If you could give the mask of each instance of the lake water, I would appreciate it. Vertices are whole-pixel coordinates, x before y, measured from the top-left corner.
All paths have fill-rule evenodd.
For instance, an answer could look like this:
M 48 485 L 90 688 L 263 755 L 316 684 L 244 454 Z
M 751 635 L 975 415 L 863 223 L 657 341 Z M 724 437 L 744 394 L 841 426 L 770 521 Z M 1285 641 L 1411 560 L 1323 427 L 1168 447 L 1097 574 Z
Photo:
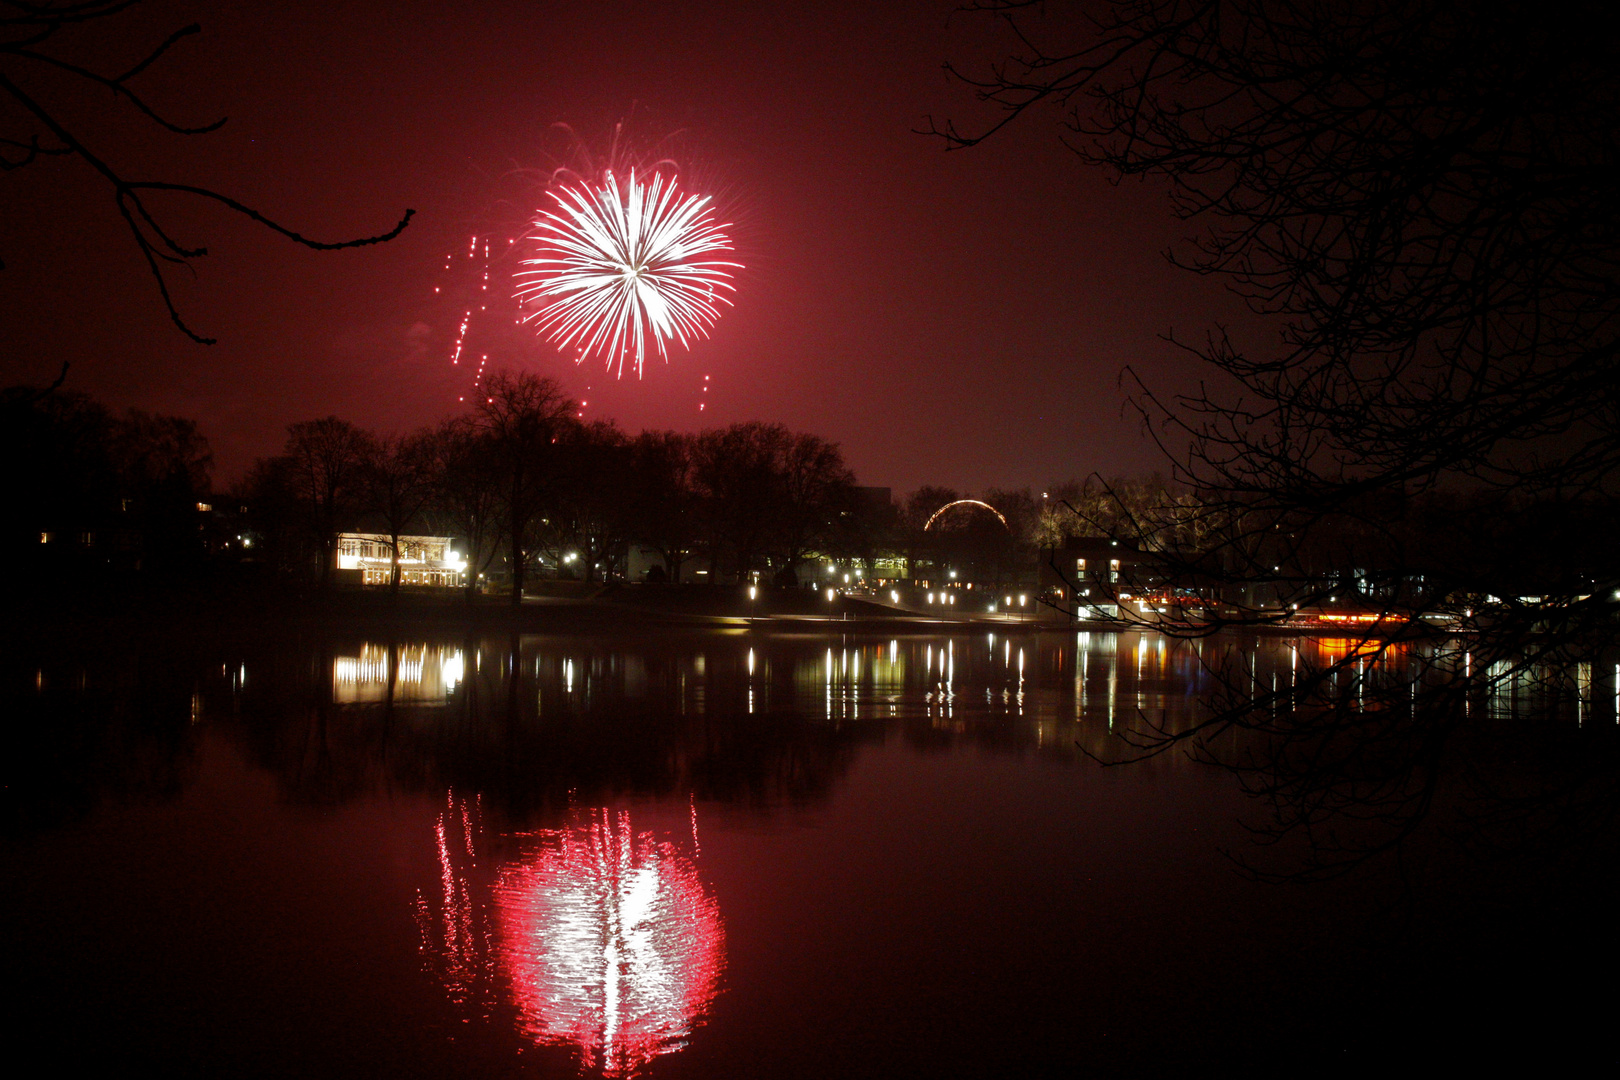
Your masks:
M 6 663 L 6 924 L 15 1054 L 61 1067 L 154 1064 L 166 1075 L 735 1077 L 1164 1075 L 1240 1066 L 1261 1074 L 1376 1069 L 1396 1054 L 1439 1067 L 1476 1058 L 1546 1062 L 1596 1046 L 1612 1012 L 1612 931 L 1549 903 L 1518 860 L 1474 872 L 1445 857 L 1445 836 L 1419 831 L 1406 856 L 1318 886 L 1252 880 L 1240 865 L 1287 871 L 1298 846 L 1259 847 L 1246 827 L 1268 819 L 1234 774 L 1175 754 L 1105 769 L 1118 730 L 1143 717 L 1171 728 L 1198 714 L 1212 649 L 1249 653 L 1257 686 L 1332 655 L 1344 642 L 1283 638 L 1187 644 L 1147 633 L 791 634 L 747 631 L 356 638 L 290 633 L 250 645 L 161 635 L 13 650 Z M 1582 990 L 1574 967 L 1598 973 L 1602 987 Z

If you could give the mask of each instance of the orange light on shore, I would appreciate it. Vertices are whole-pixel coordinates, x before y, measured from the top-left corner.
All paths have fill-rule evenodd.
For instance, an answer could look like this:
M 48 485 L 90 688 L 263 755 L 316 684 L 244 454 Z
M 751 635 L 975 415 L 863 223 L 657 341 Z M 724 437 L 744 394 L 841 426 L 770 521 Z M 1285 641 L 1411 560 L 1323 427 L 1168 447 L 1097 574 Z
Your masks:
M 1398 647 L 1382 641 L 1336 637 L 1324 637 L 1317 640 L 1317 647 L 1324 659 L 1330 661 L 1345 659 L 1386 658 Z

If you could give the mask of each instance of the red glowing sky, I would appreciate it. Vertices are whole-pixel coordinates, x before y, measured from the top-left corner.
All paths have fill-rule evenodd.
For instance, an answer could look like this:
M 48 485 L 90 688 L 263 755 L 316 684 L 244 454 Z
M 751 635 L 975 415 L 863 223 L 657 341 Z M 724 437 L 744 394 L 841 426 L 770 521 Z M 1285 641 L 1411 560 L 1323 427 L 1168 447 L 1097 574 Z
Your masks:
M 1055 111 L 1032 118 L 978 149 L 951 153 L 914 131 L 930 114 L 969 123 L 988 114 L 940 69 L 946 59 L 977 70 L 1010 48 L 1005 31 L 932 0 L 789 5 L 659 2 L 429 4 L 412 2 L 154 3 L 113 22 L 115 46 L 87 35 L 78 55 L 132 61 L 170 30 L 196 19 L 204 26 L 140 84 L 155 104 L 186 123 L 231 117 L 221 133 L 186 140 L 124 121 L 140 138 L 97 122 L 89 97 L 63 92 L 107 156 L 133 174 L 215 186 L 312 235 L 339 238 L 386 230 L 406 206 L 418 216 L 401 240 L 376 249 L 313 254 L 212 210 L 162 203 L 183 239 L 210 245 L 195 280 L 174 278 L 185 316 L 219 345 L 195 346 L 172 328 L 110 198 L 76 161 L 46 161 L 7 176 L 0 206 L 2 382 L 48 382 L 64 359 L 73 362 L 70 386 L 108 402 L 196 417 L 215 447 L 221 482 L 278 448 L 286 423 L 331 413 L 380 430 L 403 430 L 454 413 L 467 373 L 447 363 L 455 315 L 432 295 L 446 257 L 512 188 L 500 178 L 515 167 L 540 167 L 558 121 L 596 138 L 627 114 L 649 131 L 682 129 L 697 172 L 719 188 L 745 264 L 735 304 L 703 344 L 620 384 L 562 359 L 544 342 L 505 335 L 492 362 L 553 376 L 630 431 L 653 427 L 693 430 L 745 419 L 776 421 L 838 441 L 861 482 L 907 490 L 929 482 L 973 490 L 1155 469 L 1160 461 L 1123 410 L 1117 375 L 1131 363 L 1165 389 L 1187 385 L 1199 372 L 1160 336 L 1172 330 L 1195 339 L 1235 308 L 1210 285 L 1166 266 L 1161 252 L 1186 232 L 1153 186 L 1111 184 L 1064 149 Z

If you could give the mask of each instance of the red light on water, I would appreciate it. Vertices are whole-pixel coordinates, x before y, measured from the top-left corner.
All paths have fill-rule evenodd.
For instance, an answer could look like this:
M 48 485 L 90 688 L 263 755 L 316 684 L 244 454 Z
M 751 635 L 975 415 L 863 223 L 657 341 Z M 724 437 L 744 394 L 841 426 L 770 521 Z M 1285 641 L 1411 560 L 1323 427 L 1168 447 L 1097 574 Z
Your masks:
M 524 1033 L 540 1045 L 577 1045 L 584 1065 L 611 1077 L 632 1074 L 657 1056 L 680 1048 L 717 993 L 724 957 L 724 931 L 717 906 L 700 881 L 692 855 L 648 832 L 635 833 L 628 813 L 599 810 L 576 826 L 534 834 L 534 846 L 501 873 L 494 892 L 500 933 L 499 966 L 510 983 Z

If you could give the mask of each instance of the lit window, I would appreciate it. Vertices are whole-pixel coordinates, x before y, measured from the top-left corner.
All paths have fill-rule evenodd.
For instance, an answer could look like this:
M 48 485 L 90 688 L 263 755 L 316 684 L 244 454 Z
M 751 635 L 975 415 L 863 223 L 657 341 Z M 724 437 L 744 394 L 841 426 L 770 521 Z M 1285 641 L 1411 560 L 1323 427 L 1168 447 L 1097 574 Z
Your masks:
M 198 512 L 204 513 L 211 512 L 212 508 L 211 504 L 203 502 L 199 502 L 196 504 Z

